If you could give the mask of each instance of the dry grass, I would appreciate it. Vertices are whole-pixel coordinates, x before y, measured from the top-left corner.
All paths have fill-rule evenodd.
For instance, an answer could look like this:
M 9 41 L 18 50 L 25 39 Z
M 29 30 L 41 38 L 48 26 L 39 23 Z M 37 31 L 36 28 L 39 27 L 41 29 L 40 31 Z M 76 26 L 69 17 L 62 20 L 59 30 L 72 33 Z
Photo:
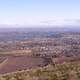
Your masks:
M 0 52 L 0 54 L 9 54 L 12 55 L 10 54 L 15 55 L 31 55 L 32 53 L 32 51 L 30 50 L 17 50 L 13 51 L 5 52 Z
M 80 64 L 79 64 L 75 62 L 76 63 L 71 63 L 57 64 L 55 66 L 49 65 L 45 67 L 41 68 L 33 69 L 29 70 L 25 70 L 12 73 L 8 73 L 8 74 L 1 75 L 0 80 L 80 80 Z

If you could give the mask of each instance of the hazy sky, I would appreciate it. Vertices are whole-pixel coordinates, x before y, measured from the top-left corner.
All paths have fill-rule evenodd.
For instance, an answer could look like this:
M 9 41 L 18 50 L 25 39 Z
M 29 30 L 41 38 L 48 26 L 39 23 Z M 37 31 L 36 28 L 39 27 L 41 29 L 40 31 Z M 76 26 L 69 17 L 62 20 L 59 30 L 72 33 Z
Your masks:
M 0 24 L 9 24 L 14 25 L 12 24 L 27 25 L 55 25 L 70 24 L 75 24 L 80 22 L 80 0 L 0 0 Z

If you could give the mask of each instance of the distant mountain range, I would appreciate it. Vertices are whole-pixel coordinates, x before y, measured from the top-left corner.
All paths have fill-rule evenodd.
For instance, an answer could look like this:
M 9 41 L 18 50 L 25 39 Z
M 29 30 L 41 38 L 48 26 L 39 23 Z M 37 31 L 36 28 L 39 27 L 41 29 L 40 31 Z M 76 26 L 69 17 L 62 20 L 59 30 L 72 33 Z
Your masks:
M 24 27 L 17 27 L 19 28 L 16 27 L 12 28 L 14 27 L 11 28 L 10 26 L 6 28 L 3 27 L 3 29 L 1 25 L 0 27 L 0 32 L 11 32 L 13 31 L 18 32 L 16 31 L 23 32 L 32 32 L 37 31 L 41 32 L 44 31 L 42 32 L 46 31 L 49 32 L 47 31 L 52 31 L 57 32 L 55 31 L 59 32 L 63 31 L 61 32 L 66 31 L 73 31 L 80 32 L 80 26 L 73 26 L 67 25 L 65 26 L 59 26 L 61 27 L 53 26 L 38 26 L 34 27 L 36 26 L 32 27 L 34 26 L 30 27 L 32 26 L 28 27 L 30 26 Z

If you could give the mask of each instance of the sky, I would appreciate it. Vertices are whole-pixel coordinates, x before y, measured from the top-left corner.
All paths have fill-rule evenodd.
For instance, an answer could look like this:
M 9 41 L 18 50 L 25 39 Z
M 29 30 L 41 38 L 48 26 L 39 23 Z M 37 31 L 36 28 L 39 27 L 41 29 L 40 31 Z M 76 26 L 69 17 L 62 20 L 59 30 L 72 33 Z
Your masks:
M 0 25 L 4 25 L 2 24 L 7 25 L 5 24 L 10 25 L 21 25 L 19 26 L 24 25 L 28 26 L 43 25 L 59 25 L 57 26 L 62 25 L 80 25 L 80 0 L 0 0 Z

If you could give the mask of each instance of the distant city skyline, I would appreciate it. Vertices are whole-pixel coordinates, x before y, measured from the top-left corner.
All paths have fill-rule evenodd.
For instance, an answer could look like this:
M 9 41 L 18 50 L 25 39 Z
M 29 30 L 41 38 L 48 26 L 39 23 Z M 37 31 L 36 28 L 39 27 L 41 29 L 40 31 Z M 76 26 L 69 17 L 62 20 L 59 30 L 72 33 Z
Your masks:
M 71 25 L 75 25 L 79 26 L 80 24 L 80 0 L 0 0 L 0 25 L 18 25 L 19 27 L 21 26 L 22 28 L 23 24 L 25 26 L 45 26 L 43 25 L 48 26 L 54 26 L 58 25 L 56 26 Z

